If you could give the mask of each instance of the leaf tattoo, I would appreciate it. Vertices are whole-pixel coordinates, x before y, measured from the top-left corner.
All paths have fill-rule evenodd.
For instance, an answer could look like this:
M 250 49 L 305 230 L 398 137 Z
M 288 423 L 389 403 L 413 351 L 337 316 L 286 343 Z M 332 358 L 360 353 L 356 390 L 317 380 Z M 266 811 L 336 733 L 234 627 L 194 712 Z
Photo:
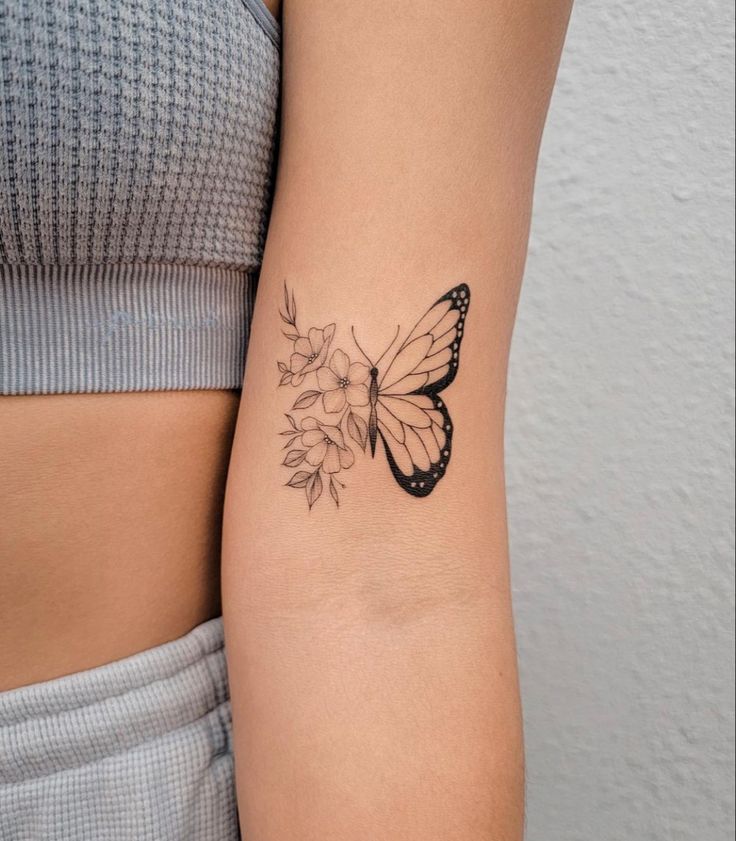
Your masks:
M 292 409 L 298 410 L 311 407 L 321 395 L 321 392 L 317 391 L 306 391 L 298 397 L 293 406 Z
M 470 297 L 469 285 L 463 283 L 451 289 L 431 306 L 402 341 L 400 326 L 388 347 L 374 363 L 362 349 L 352 328 L 353 342 L 363 360 L 353 361 L 340 347 L 330 351 L 336 328 L 334 322 L 322 328 L 312 327 L 302 334 L 297 324 L 297 311 L 294 293 L 284 283 L 284 301 L 279 315 L 286 328 L 282 331 L 293 347 L 288 362 L 278 361 L 279 386 L 298 386 L 308 380 L 309 388 L 299 394 L 285 416 L 289 428 L 279 433 L 286 438 L 283 466 L 298 469 L 285 484 L 303 490 L 310 510 L 327 488 L 337 508 L 340 504 L 339 490 L 345 487 L 336 477 L 355 463 L 355 452 L 369 452 L 374 459 L 379 437 L 394 479 L 403 490 L 415 497 L 428 496 L 445 474 L 452 454 L 453 425 L 448 409 L 440 395 L 456 378 Z M 314 414 L 304 414 L 306 409 L 313 409 Z

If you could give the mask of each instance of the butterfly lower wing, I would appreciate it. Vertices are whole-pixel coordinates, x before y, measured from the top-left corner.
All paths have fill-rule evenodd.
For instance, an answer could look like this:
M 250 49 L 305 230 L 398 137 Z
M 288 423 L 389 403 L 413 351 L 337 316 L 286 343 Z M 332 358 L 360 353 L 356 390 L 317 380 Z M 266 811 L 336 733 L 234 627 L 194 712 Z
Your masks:
M 383 442 L 388 462 L 395 480 L 409 494 L 419 497 L 427 496 L 444 476 L 451 456 L 453 427 L 447 407 L 438 395 L 408 395 L 404 397 L 379 397 L 377 408 L 378 432 Z M 407 409 L 399 404 L 406 404 Z

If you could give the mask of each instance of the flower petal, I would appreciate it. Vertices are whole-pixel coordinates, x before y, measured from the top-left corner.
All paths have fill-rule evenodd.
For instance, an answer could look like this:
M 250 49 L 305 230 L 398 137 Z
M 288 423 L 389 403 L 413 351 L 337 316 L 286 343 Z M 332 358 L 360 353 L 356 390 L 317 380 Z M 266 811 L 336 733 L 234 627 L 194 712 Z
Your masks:
M 316 358 L 315 363 L 315 367 L 324 366 L 327 356 L 328 350 L 328 346 L 326 342 L 322 347 L 319 353 Z
M 345 389 L 337 388 L 330 391 L 326 391 L 323 395 L 323 405 L 326 412 L 331 413 L 335 413 L 341 411 L 344 407 L 346 402 Z
M 299 354 L 306 358 L 312 353 L 312 349 L 311 345 L 309 341 L 306 337 L 299 337 L 294 343 L 294 351 Z
M 317 372 L 317 380 L 320 390 L 325 391 L 331 391 L 339 387 L 339 380 L 331 369 L 326 367 L 321 367 Z
M 302 369 L 302 373 L 309 373 L 316 370 L 323 364 L 324 360 L 317 356 Z
M 330 367 L 340 380 L 348 376 L 350 366 L 350 362 L 349 358 L 345 352 L 338 348 L 333 352 L 330 364 Z
M 301 430 L 311 430 L 318 429 L 319 425 L 317 419 L 312 416 L 308 416 L 303 418 L 301 422 Z
M 347 448 L 339 448 L 339 456 L 340 464 L 343 469 L 347 469 L 351 467 L 354 462 L 354 455 L 351 449 L 346 447 Z
M 323 331 L 314 327 L 309 329 L 308 333 L 308 337 L 311 348 L 311 352 L 318 353 L 322 348 L 324 342 Z
M 327 473 L 337 473 L 340 469 L 340 461 L 338 447 L 334 444 L 327 445 L 327 451 L 324 459 L 322 463 L 323 470 Z
M 341 431 L 338 427 L 325 424 L 320 424 L 320 427 L 323 433 L 334 442 L 338 447 L 343 448 L 345 447 L 345 443 L 343 435 Z
M 349 366 L 348 378 L 352 384 L 357 384 L 365 382 L 368 378 L 371 370 L 364 363 L 358 362 L 354 362 Z
M 307 363 L 307 359 L 306 356 L 297 353 L 293 353 L 290 358 L 290 370 L 294 373 L 301 372 Z
M 364 383 L 357 384 L 351 384 L 345 388 L 347 402 L 352 406 L 364 406 L 368 404 L 369 400 L 368 386 Z
M 320 441 L 324 441 L 324 433 L 318 429 L 310 430 L 303 432 L 301 438 L 302 442 L 305 447 L 310 448 L 316 446 Z
M 317 444 L 309 449 L 306 456 L 306 461 L 313 466 L 319 466 L 323 461 L 327 452 L 327 444 L 324 439 Z

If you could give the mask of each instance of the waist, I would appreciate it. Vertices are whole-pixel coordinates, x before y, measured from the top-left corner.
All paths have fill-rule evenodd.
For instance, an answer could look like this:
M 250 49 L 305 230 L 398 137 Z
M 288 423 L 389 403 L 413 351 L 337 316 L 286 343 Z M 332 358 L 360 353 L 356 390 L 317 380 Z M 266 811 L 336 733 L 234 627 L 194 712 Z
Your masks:
M 8 689 L 93 667 L 171 640 L 219 613 L 220 527 L 225 481 L 239 397 L 236 391 L 211 390 L 107 394 L 0 396 L 0 511 L 0 617 L 0 689 Z

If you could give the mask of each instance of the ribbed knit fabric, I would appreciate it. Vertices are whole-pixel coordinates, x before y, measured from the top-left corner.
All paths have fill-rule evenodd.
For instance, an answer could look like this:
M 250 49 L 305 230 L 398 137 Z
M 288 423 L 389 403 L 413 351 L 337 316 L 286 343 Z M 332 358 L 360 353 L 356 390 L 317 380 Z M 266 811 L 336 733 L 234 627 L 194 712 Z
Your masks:
M 183 388 L 229 388 L 241 386 L 250 307 L 262 253 L 271 201 L 279 84 L 279 28 L 260 0 L 0 0 L 0 394 Z M 97 340 L 112 320 L 117 345 Z
M 91 266 L 0 266 L 0 356 L 4 394 L 42 393 L 116 392 L 169 389 L 234 388 L 240 384 L 258 276 L 234 270 L 164 264 L 115 264 Z
M 4 841 L 237 841 L 239 837 L 235 796 L 230 707 L 221 617 L 203 623 L 181 638 L 98 668 L 0 693 L 0 838 Z

